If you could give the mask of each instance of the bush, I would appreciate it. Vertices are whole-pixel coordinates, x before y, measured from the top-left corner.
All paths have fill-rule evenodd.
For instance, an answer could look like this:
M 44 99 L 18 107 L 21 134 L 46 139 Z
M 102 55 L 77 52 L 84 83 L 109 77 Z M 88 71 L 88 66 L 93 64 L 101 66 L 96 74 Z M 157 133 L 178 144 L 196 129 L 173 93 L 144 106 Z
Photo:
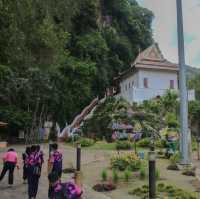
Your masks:
M 159 180 L 160 178 L 160 173 L 159 169 L 156 169 L 156 179 Z
M 177 118 L 177 116 L 173 113 L 167 113 L 165 117 L 165 120 L 169 128 L 177 128 L 179 125 Z
M 116 169 L 114 169 L 112 173 L 112 178 L 114 183 L 117 183 L 119 181 L 119 177 L 118 173 Z
M 103 170 L 101 174 L 102 181 L 106 181 L 107 179 L 107 171 L 105 170 Z
M 139 173 L 140 173 L 140 177 L 141 179 L 145 179 L 146 175 L 146 171 L 145 167 L 141 167 Z
M 198 198 L 197 193 L 190 193 L 183 190 L 170 185 L 166 185 L 162 183 L 159 183 L 157 186 L 157 197 L 155 198 L 163 198 L 163 194 L 164 196 L 165 194 L 166 198 L 182 199 L 196 199 Z M 138 196 L 140 198 L 148 198 L 148 195 L 149 187 L 145 185 L 144 186 L 134 189 L 130 191 L 129 190 L 129 194 Z
M 81 136 L 77 135 L 73 136 L 75 137 L 71 137 L 67 138 L 66 142 L 68 143 L 75 142 L 79 142 L 77 141 L 81 140 Z
M 137 142 L 137 145 L 140 147 L 146 148 L 150 146 L 151 143 L 150 138 L 143 138 L 145 139 L 141 139 L 141 140 Z
M 95 144 L 93 143 L 95 143 L 93 139 L 85 138 L 81 138 L 83 139 L 79 139 L 81 140 L 77 142 L 80 143 L 82 147 L 89 147 L 93 145 Z
M 116 144 L 116 149 L 119 150 L 128 150 L 132 148 L 131 143 L 130 141 L 117 141 Z
M 170 157 L 170 161 L 171 165 L 176 165 L 180 160 L 180 153 L 178 152 L 176 153 Z
M 126 182 L 128 182 L 131 176 L 131 171 L 128 169 L 127 168 L 124 172 L 124 178 Z
M 129 168 L 130 170 L 135 171 L 133 170 L 137 170 L 139 169 L 141 165 L 141 161 L 137 155 L 133 152 L 131 152 L 131 153 L 119 155 L 117 155 L 111 158 L 111 167 L 115 169 L 117 169 L 123 171 Z
M 161 139 L 155 141 L 155 146 L 158 148 L 165 148 L 167 144 L 166 141 L 167 140 L 159 140 Z

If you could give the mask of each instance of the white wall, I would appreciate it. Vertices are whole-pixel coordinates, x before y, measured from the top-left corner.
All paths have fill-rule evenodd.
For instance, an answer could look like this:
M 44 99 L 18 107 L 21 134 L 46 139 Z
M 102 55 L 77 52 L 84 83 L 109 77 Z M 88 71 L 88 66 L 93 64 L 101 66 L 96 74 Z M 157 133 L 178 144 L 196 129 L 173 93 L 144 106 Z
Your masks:
M 136 89 L 139 85 L 139 80 L 138 73 L 136 73 L 131 76 L 125 79 L 120 82 L 121 96 L 128 101 L 133 101 L 133 90 L 134 86 Z M 126 88 L 127 86 L 127 90 Z
M 163 95 L 169 88 L 170 90 L 170 80 L 174 80 L 174 89 L 178 91 L 178 76 L 177 72 L 149 70 L 141 69 L 139 71 L 127 78 L 121 81 L 120 86 L 121 91 L 120 96 L 131 103 L 135 101 L 135 102 L 139 102 L 153 98 L 159 95 Z M 144 88 L 144 78 L 148 78 L 148 88 Z
M 166 71 L 146 70 L 142 69 L 144 70 L 140 70 L 139 73 L 138 78 L 139 76 L 139 87 L 137 88 L 144 88 L 144 78 L 148 78 L 148 88 L 151 89 L 170 89 L 170 80 L 174 80 L 174 87 L 177 91 L 178 87 L 178 77 L 177 73 L 172 71 L 173 72 L 168 71 L 170 72 Z

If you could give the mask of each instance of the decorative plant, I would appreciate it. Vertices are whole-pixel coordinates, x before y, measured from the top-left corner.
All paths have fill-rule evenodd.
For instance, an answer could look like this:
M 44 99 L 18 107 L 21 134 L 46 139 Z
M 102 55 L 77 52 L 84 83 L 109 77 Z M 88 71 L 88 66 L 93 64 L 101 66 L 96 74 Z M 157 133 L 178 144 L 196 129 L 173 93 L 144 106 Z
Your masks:
M 192 177 L 196 176 L 195 169 L 197 168 L 194 167 L 189 166 L 185 167 L 183 172 L 182 173 L 183 175 L 190 176 L 194 176 Z
M 114 169 L 112 173 L 112 178 L 114 183 L 117 183 L 119 179 L 119 177 L 118 173 L 116 169 Z
M 131 176 L 131 171 L 128 169 L 127 168 L 124 172 L 124 178 L 126 182 L 128 182 Z
M 151 138 L 145 138 L 137 142 L 137 145 L 140 147 L 144 147 L 145 148 L 149 147 L 151 142 L 150 139 Z
M 130 168 L 132 171 L 137 170 L 139 169 L 141 165 L 141 161 L 139 157 L 133 152 L 129 152 L 131 153 L 124 154 L 120 154 L 115 156 L 111 158 L 111 167 L 114 169 L 118 169 L 122 171 L 127 170 L 125 169 Z
M 169 170 L 179 170 L 178 165 L 179 160 L 180 162 L 180 153 L 178 152 L 176 153 L 170 157 L 170 165 L 166 168 Z
M 130 141 L 117 141 L 116 144 L 116 149 L 119 150 L 128 150 L 132 148 L 131 143 Z
M 95 143 L 93 139 L 87 138 L 83 138 L 79 140 L 78 143 L 80 143 L 82 147 L 88 147 L 94 145 L 94 143 Z
M 139 173 L 140 171 L 140 178 L 143 179 L 146 177 L 146 170 L 144 166 L 141 167 Z
M 156 179 L 159 180 L 160 178 L 160 170 L 158 169 L 156 169 Z
M 157 186 L 157 198 L 163 198 L 163 197 L 165 194 L 166 198 L 183 199 L 195 199 L 199 198 L 196 193 L 190 193 L 183 190 L 170 185 L 166 185 L 162 183 L 159 183 Z M 140 198 L 144 198 L 144 199 L 148 198 L 148 195 L 149 187 L 145 185 L 143 186 L 130 191 L 129 194 L 138 196 Z
M 107 173 L 106 169 L 105 171 L 104 169 L 101 174 L 102 181 L 106 181 L 108 176 Z

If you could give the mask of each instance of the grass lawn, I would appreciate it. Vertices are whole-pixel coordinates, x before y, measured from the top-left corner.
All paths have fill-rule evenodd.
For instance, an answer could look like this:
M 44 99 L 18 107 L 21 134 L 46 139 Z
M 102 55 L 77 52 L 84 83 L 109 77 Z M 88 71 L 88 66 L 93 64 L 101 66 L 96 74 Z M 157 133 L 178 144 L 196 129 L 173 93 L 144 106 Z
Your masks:
M 88 150 L 92 150 L 96 151 L 94 150 L 111 151 L 116 151 L 117 153 L 116 146 L 116 142 L 109 143 L 105 141 L 96 141 L 94 145 L 87 147 L 82 147 L 82 149 Z M 145 157 L 147 156 L 149 149 L 150 148 L 144 148 L 136 146 L 138 147 L 136 148 L 137 152 L 143 152 L 145 153 Z M 131 149 L 129 150 L 118 150 L 121 151 L 134 151 L 135 149 L 135 145 L 133 142 L 131 145 Z M 71 147 L 75 147 L 76 145 L 75 143 L 74 145 L 71 143 L 67 143 L 65 144 Z
M 93 146 L 89 147 L 90 149 L 101 150 L 116 150 L 116 143 L 112 142 L 114 143 L 108 143 L 104 141 L 100 141 L 96 142 Z
M 90 148 L 88 149 L 99 150 L 116 150 L 116 144 L 115 142 L 111 143 L 110 143 L 103 141 L 99 141 L 97 142 L 92 146 L 87 148 Z M 137 147 L 137 151 L 146 151 L 149 149 L 145 149 L 143 148 Z M 134 147 L 134 143 L 132 143 L 132 149 L 130 150 L 134 150 L 135 146 Z

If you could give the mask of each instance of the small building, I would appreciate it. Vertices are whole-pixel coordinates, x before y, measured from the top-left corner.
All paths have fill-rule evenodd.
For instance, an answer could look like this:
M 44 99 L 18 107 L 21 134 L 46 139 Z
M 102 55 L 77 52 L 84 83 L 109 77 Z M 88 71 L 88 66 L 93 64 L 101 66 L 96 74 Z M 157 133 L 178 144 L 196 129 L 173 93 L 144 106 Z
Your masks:
M 164 58 L 159 48 L 158 44 L 155 43 L 151 46 L 142 52 L 138 55 L 134 62 L 131 63 L 131 67 L 127 70 L 123 72 L 117 77 L 114 79 L 115 83 L 115 94 L 116 98 L 123 98 L 131 103 L 136 102 L 140 102 L 161 96 L 165 94 L 167 90 L 171 89 L 172 90 L 178 91 L 179 86 L 178 85 L 178 77 L 179 69 L 177 64 L 172 63 Z

